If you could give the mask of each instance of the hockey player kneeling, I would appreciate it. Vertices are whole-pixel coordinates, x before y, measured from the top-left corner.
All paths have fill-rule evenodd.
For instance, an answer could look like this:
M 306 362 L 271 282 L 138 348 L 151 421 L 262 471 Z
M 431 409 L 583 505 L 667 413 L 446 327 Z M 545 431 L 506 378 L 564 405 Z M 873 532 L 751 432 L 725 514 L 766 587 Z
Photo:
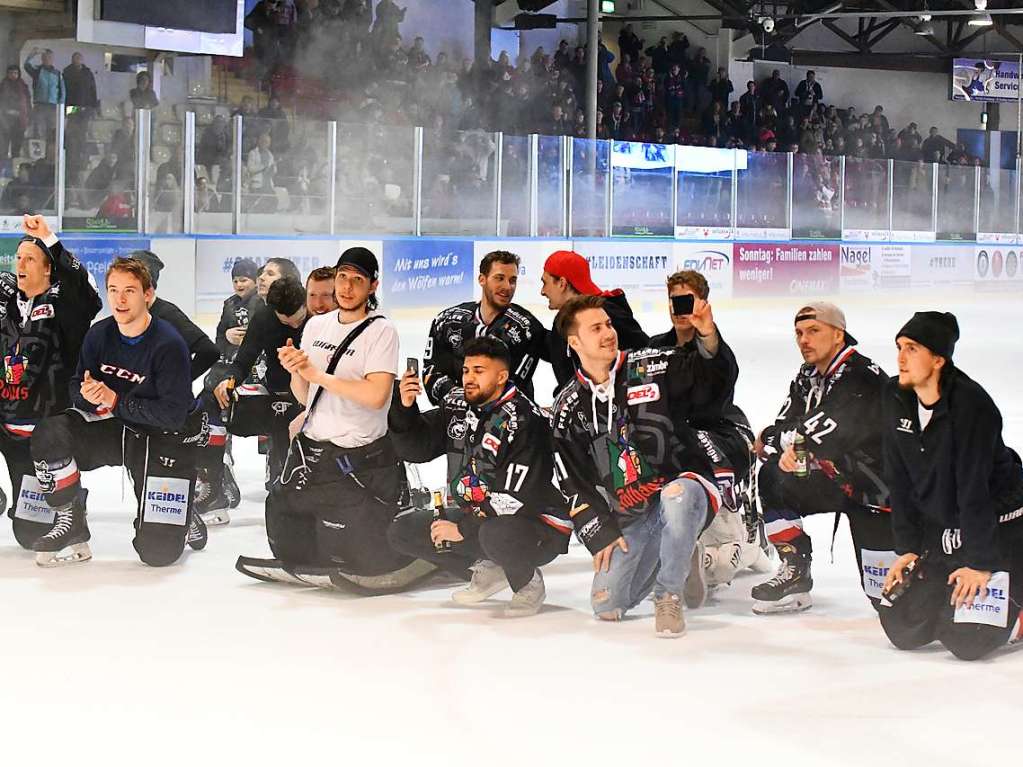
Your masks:
M 375 311 L 379 271 L 376 257 L 365 248 L 346 249 L 338 262 L 334 289 L 340 309 L 309 319 L 301 338 L 301 349 L 289 342 L 277 351 L 281 365 L 290 374 L 292 393 L 307 408 L 304 423 L 291 445 L 280 476 L 274 478 L 266 505 L 266 528 L 273 559 L 240 557 L 235 567 L 244 574 L 262 580 L 354 589 L 378 593 L 401 589 L 433 572 L 435 566 L 395 553 L 387 543 L 387 528 L 396 514 L 404 471 L 387 436 L 387 415 L 398 365 L 398 334 L 392 323 Z
M 885 598 L 879 611 L 881 624 L 890 641 L 899 649 L 910 650 L 938 641 L 961 660 L 976 660 L 1007 644 L 1023 640 L 1020 605 L 1023 600 L 1023 471 L 1018 454 L 1003 443 L 1001 413 L 984 389 L 953 365 L 952 358 L 959 331 L 955 316 L 947 313 L 918 311 L 897 335 L 899 376 L 888 383 L 884 403 L 884 472 L 890 486 L 895 547 L 899 557 L 885 575 Z
M 430 561 L 459 577 L 472 578 L 469 587 L 452 594 L 458 604 L 477 604 L 510 587 L 514 595 L 504 613 L 507 618 L 537 614 L 546 596 L 540 567 L 567 551 L 571 527 L 564 498 L 553 484 L 554 465 L 549 423 L 536 406 L 510 382 L 510 351 L 501 340 L 485 336 L 465 343 L 461 387 L 448 390 L 439 408 L 420 414 L 415 400 L 423 387 L 415 371 L 406 371 L 400 386 L 401 401 L 392 407 L 390 417 L 391 436 L 402 459 L 422 464 L 447 453 L 449 491 L 457 508 L 448 519 L 435 519 L 433 510 L 421 510 L 399 515 L 391 525 L 389 539 L 396 550 Z
M 581 362 L 574 378 L 560 393 L 554 405 L 553 432 L 561 490 L 572 501 L 570 514 L 578 535 L 593 556 L 595 575 L 590 599 L 594 613 L 602 620 L 617 621 L 654 591 L 656 635 L 675 638 L 684 633 L 683 598 L 688 579 L 695 578 L 702 588 L 702 563 L 696 554 L 698 537 L 710 523 L 722 502 L 713 467 L 688 420 L 698 410 L 719 402 L 729 380 L 728 363 L 719 351 L 720 339 L 709 305 L 699 301 L 693 312 L 699 334 L 695 351 L 664 349 L 619 350 L 617 336 L 600 295 L 571 298 L 558 313 L 557 327 Z
M 90 559 L 85 490 L 80 484 L 80 472 L 104 466 L 124 465 L 132 477 L 137 501 L 134 546 L 144 564 L 167 566 L 179 559 L 186 543 L 197 550 L 206 545 L 206 528 L 191 509 L 197 450 L 207 431 L 191 391 L 189 352 L 182 337 L 171 325 L 150 315 L 146 305 L 153 295 L 151 276 L 143 262 L 133 258 L 117 258 L 106 272 L 107 297 L 113 316 L 94 325 L 85 336 L 77 371 L 70 384 L 72 409 L 46 419 L 36 427 L 30 444 L 38 483 L 55 516 L 54 526 L 34 543 L 38 564 L 48 566 Z

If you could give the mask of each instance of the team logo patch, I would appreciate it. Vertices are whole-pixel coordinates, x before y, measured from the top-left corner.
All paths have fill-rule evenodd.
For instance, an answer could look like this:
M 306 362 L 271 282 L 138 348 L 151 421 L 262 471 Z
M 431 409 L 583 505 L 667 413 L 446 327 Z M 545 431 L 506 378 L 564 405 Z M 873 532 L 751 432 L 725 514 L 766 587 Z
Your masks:
M 651 383 L 640 386 L 630 387 L 627 390 L 627 404 L 634 405 L 658 401 L 660 397 L 659 385 L 655 383 Z
M 614 442 L 608 442 L 611 476 L 617 498 L 623 509 L 629 509 L 644 505 L 648 499 L 659 492 L 664 480 L 657 476 L 643 457 L 627 438 L 627 428 L 624 424 L 619 427 L 618 439 Z
M 33 309 L 28 320 L 33 321 L 43 319 L 49 319 L 55 316 L 54 308 L 52 304 L 44 304 Z
M 12 353 L 4 356 L 4 382 L 7 384 L 16 385 L 20 384 L 29 366 L 28 358 L 20 353 L 20 343 L 12 351 Z
M 899 418 L 899 424 L 896 430 L 900 432 L 913 434 L 912 424 L 912 420 L 904 418 Z
M 144 523 L 169 524 L 167 525 L 186 526 L 190 487 L 189 480 L 181 478 L 169 478 L 149 477 L 146 484 L 144 499 L 143 519 Z
M 489 492 L 488 485 L 477 475 L 475 461 L 471 461 L 466 473 L 454 483 L 457 497 L 466 503 L 474 505 L 482 504 L 487 498 Z
M 481 443 L 482 448 L 496 457 L 501 445 L 501 440 L 493 434 L 488 433 L 483 436 Z
M 452 418 L 448 425 L 447 432 L 450 439 L 457 440 L 462 440 L 465 436 L 467 427 L 465 421 L 457 418 Z

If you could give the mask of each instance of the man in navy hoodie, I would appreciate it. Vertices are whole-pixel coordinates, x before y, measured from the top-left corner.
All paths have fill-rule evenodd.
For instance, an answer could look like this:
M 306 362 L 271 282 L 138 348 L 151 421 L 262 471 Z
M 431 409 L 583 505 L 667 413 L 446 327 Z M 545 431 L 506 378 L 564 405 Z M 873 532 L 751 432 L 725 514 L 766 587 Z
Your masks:
M 80 483 L 80 471 L 123 464 L 131 474 L 138 503 L 133 544 L 142 561 L 152 566 L 167 566 L 179 559 L 186 542 L 194 548 L 205 546 L 205 528 L 191 509 L 197 447 L 209 432 L 201 410 L 196 407 L 191 388 L 189 352 L 180 334 L 168 323 L 151 315 L 147 307 L 154 293 L 152 277 L 144 264 L 136 258 L 117 258 L 106 272 L 107 297 L 113 316 L 94 324 L 85 337 L 77 370 L 70 384 L 71 409 L 42 421 L 33 434 L 32 453 L 38 482 L 56 517 L 53 528 L 34 543 L 38 563 L 44 567 L 91 559 L 88 543 L 90 535 L 85 516 L 85 492 Z

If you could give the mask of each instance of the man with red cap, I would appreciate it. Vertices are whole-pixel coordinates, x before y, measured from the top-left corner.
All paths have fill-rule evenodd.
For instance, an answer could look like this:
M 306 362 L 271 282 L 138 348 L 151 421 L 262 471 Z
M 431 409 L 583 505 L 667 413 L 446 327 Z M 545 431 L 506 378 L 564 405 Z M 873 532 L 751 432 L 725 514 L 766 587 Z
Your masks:
M 592 281 L 589 264 L 583 256 L 573 251 L 556 251 L 547 258 L 544 266 L 541 294 L 548 300 L 550 309 L 556 312 L 571 298 L 581 295 L 601 295 L 605 300 L 602 308 L 607 313 L 618 336 L 619 347 L 624 350 L 635 350 L 649 346 L 649 338 L 637 321 L 622 289 L 603 291 Z M 545 359 L 552 365 L 559 390 L 573 377 L 577 362 L 567 343 L 555 326 L 549 333 Z
M 888 383 L 883 404 L 884 473 L 891 490 L 892 524 L 898 558 L 888 571 L 885 586 L 888 599 L 879 610 L 882 628 L 897 649 L 916 649 L 937 640 L 959 659 L 976 660 L 1007 643 L 1023 639 L 1023 625 L 1019 620 L 1023 588 L 1023 468 L 1018 454 L 1003 443 L 1001 413 L 985 390 L 954 365 L 952 359 L 959 332 L 957 320 L 950 312 L 917 312 L 897 334 L 898 376 Z

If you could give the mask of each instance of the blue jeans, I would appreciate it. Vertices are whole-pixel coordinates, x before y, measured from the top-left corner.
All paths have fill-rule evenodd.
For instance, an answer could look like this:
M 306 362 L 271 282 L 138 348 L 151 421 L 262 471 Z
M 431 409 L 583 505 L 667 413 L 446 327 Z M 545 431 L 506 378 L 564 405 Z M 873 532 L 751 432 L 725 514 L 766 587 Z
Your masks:
M 622 531 L 628 549 L 627 553 L 615 548 L 608 573 L 601 571 L 595 574 L 591 591 L 591 602 L 595 615 L 613 614 L 619 618 L 638 604 L 653 590 L 657 597 L 665 593 L 681 595 L 690 571 L 691 562 L 698 538 L 707 521 L 708 501 L 705 489 L 696 481 L 691 479 L 678 479 L 664 486 L 658 503 Z

